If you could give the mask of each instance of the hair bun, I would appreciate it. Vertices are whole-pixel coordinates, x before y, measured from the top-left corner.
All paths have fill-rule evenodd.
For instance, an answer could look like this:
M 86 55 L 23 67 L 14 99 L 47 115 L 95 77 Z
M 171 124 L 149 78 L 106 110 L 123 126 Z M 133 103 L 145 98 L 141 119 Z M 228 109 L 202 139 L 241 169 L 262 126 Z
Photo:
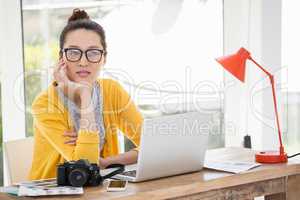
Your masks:
M 77 9 L 74 9 L 72 15 L 69 17 L 68 22 L 69 23 L 73 21 L 85 19 L 90 19 L 89 15 L 83 10 L 78 9 L 80 8 L 75 8 Z

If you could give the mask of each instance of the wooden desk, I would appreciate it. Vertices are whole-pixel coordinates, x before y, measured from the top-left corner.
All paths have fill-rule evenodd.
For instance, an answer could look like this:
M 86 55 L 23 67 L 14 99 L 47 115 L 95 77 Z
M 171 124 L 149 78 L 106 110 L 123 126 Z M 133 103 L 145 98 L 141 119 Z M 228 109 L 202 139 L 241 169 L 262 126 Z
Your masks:
M 123 192 L 106 192 L 106 183 L 101 187 L 95 187 L 85 188 L 85 194 L 80 196 L 61 197 L 61 199 L 68 200 L 83 200 L 124 199 L 132 200 L 139 199 L 146 200 L 151 199 L 190 199 L 213 200 L 248 200 L 253 199 L 258 196 L 265 196 L 266 200 L 300 200 L 300 159 L 296 157 L 294 159 L 290 159 L 288 164 L 284 164 L 264 165 L 241 174 L 234 174 L 205 169 L 200 172 L 176 176 L 138 183 L 132 183 L 128 184 L 127 190 Z M 222 149 L 210 150 L 207 153 L 207 159 L 213 158 L 214 160 L 249 161 L 253 161 L 254 157 L 254 152 L 248 149 L 236 148 L 226 148 Z M 0 200 L 24 199 L 29 200 L 38 198 L 20 198 L 4 194 L 0 194 Z M 49 200 L 59 199 L 57 197 L 41 197 L 37 199 Z

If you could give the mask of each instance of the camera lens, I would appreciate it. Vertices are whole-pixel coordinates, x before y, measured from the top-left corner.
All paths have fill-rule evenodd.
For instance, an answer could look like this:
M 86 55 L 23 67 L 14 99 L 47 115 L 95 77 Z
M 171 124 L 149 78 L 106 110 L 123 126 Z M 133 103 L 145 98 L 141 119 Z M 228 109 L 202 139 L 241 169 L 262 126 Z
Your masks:
M 86 170 L 80 169 L 76 169 L 72 170 L 69 174 L 69 178 L 68 176 L 70 184 L 75 187 L 81 187 L 87 182 L 88 176 L 86 172 L 84 171 Z

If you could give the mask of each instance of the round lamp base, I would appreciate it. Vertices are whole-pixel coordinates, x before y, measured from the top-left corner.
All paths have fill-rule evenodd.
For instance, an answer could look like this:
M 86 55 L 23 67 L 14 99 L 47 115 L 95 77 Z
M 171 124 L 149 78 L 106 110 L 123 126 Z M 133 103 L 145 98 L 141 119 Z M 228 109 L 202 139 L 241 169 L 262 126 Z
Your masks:
M 256 162 L 263 163 L 283 163 L 287 162 L 287 155 L 286 153 L 282 154 L 281 155 L 279 151 L 263 151 L 255 154 L 255 156 Z

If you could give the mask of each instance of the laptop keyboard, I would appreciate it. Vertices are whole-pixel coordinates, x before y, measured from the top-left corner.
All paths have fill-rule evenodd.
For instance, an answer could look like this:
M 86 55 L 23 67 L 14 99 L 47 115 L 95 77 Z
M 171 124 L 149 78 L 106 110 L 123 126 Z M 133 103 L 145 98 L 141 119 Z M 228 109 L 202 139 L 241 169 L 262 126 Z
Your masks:
M 136 177 L 136 170 L 131 170 L 133 171 L 126 171 L 120 174 L 122 175 L 132 177 Z

